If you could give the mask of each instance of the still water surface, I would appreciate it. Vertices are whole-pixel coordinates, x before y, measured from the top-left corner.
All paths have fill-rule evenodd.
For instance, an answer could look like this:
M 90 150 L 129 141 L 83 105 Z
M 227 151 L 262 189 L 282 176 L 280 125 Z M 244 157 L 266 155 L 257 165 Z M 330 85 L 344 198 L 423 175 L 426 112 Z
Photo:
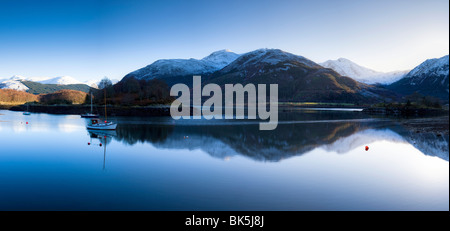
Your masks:
M 33 114 L 25 117 L 21 112 L 0 111 L 0 210 L 233 210 L 449 210 L 449 188 L 448 135 L 441 136 L 410 131 L 394 120 L 383 118 L 373 118 L 356 111 L 322 110 L 307 109 L 279 113 L 280 123 L 275 131 L 259 131 L 259 122 L 250 120 L 173 120 L 169 117 L 112 117 L 119 124 L 115 132 L 92 132 L 85 130 L 86 120 L 76 115 Z

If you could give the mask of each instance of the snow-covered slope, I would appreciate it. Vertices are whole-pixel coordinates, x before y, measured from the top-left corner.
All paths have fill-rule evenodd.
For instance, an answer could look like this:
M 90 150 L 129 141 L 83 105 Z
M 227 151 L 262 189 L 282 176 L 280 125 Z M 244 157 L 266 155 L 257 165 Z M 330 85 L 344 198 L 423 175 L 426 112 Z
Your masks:
M 61 85 L 78 84 L 83 84 L 83 82 L 79 81 L 74 78 L 69 76 L 53 77 L 31 77 L 27 78 L 19 75 L 15 75 L 11 77 L 12 78 L 1 80 L 0 82 L 4 82 L 6 81 L 11 82 L 30 81 L 39 83 L 44 84 L 57 84 Z
M 448 76 L 449 74 L 449 55 L 447 55 L 440 58 L 430 59 L 427 60 L 422 63 L 409 72 L 405 77 L 406 78 L 413 78 L 419 80 L 417 81 L 421 81 L 425 80 L 417 77 L 424 76 Z
M 191 58 L 192 59 L 164 59 L 158 60 L 151 64 L 145 67 L 130 73 L 125 76 L 125 78 L 129 77 L 133 77 L 139 79 L 148 79 L 179 76 L 184 76 L 196 74 L 200 74 L 211 73 L 220 69 L 227 65 L 236 59 L 239 55 L 228 50 L 221 50 L 215 52 L 204 58 L 200 60 Z
M 367 81 L 368 84 L 378 83 L 386 85 L 394 82 L 402 78 L 407 74 L 409 73 L 409 70 L 405 70 L 403 71 L 396 71 L 383 73 L 375 76 L 372 76 L 373 81 Z
M 11 79 L 8 79 L 4 80 L 0 80 L 0 89 L 10 89 L 22 91 L 26 91 L 30 88 L 27 87 L 18 80 Z
M 26 91 L 30 88 L 27 87 L 19 81 L 25 79 L 25 77 L 19 75 L 15 75 L 11 77 L 6 79 L 0 79 L 0 89 L 10 89 L 22 91 Z
M 340 58 L 336 60 L 329 60 L 325 62 L 319 64 L 323 66 L 323 67 L 330 68 L 342 75 L 354 78 L 364 77 L 377 75 L 381 73 L 371 69 L 363 67 L 347 59 L 343 58 Z
M 440 58 L 430 59 L 427 60 L 422 63 L 409 72 L 405 77 L 393 83 L 387 87 L 392 90 L 406 95 L 411 94 L 415 92 L 428 96 L 432 96 L 440 98 L 448 102 L 449 94 L 449 56 L 447 55 Z
M 332 69 L 342 75 L 350 77 L 360 82 L 371 84 L 379 83 L 382 84 L 389 84 L 394 82 L 400 79 L 406 75 L 409 71 L 381 72 L 370 69 L 359 65 L 347 59 L 343 58 L 340 58 L 336 60 L 329 60 L 320 64 L 321 66 Z
M 35 81 L 43 84 L 57 84 L 61 85 L 78 84 L 83 84 L 82 82 L 77 80 L 72 77 L 68 76 L 62 76 L 60 77 L 50 78 L 45 80 Z

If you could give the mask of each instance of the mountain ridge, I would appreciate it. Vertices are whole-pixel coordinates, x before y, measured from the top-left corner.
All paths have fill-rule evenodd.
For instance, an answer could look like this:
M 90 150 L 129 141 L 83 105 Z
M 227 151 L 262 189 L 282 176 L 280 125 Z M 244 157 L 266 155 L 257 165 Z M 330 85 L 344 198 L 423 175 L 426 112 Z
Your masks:
M 239 83 L 244 85 L 249 83 L 254 84 L 278 84 L 279 101 L 298 101 L 321 102 L 334 102 L 338 103 L 349 102 L 357 104 L 365 102 L 374 102 L 380 98 L 384 98 L 380 94 L 388 95 L 392 93 L 384 94 L 385 90 L 356 81 L 349 77 L 343 76 L 329 68 L 325 68 L 314 62 L 302 56 L 296 55 L 277 49 L 259 49 L 244 54 L 222 69 L 204 77 L 204 84 L 213 83 L 223 86 L 228 83 L 238 84 Z
M 142 80 L 160 79 L 164 81 L 170 86 L 177 83 L 182 83 L 192 86 L 192 75 L 202 75 L 202 84 L 215 83 L 222 85 L 228 83 L 279 84 L 280 99 L 296 101 L 319 101 L 332 102 L 337 101 L 366 102 L 398 100 L 403 96 L 416 92 L 441 98 L 448 100 L 448 55 L 435 59 L 428 59 L 407 73 L 405 71 L 382 73 L 359 65 L 345 58 L 318 63 L 301 56 L 278 49 L 263 48 L 241 54 L 237 54 L 229 50 L 218 50 L 201 59 L 160 59 L 144 67 L 129 73 L 122 78 L 121 82 L 131 78 Z M 30 91 L 29 84 L 43 88 L 39 84 L 57 85 L 66 86 L 76 83 L 90 86 L 95 81 L 91 81 L 88 85 L 69 76 L 49 77 L 38 77 L 26 78 L 22 76 L 14 76 L 8 79 L 0 80 L 0 88 L 7 88 L 25 91 Z M 394 82 L 388 83 L 400 77 L 402 77 Z
M 46 77 L 26 77 L 18 75 L 15 75 L 6 79 L 0 79 L 0 89 L 11 89 L 21 91 L 29 91 L 41 93 L 47 92 L 48 91 L 41 92 L 35 89 L 31 89 L 23 82 L 27 82 L 29 86 L 30 85 L 39 86 L 39 88 L 43 88 L 38 84 L 47 85 L 47 88 L 56 89 L 82 89 L 86 89 L 86 87 L 79 87 L 85 85 L 94 88 L 98 88 L 98 85 L 101 80 L 90 80 L 82 82 L 70 76 Z M 113 84 L 118 82 L 118 80 L 111 80 Z M 51 86 L 55 84 L 57 86 Z M 75 87 L 75 85 L 79 85 Z
M 151 64 L 125 75 L 124 79 L 128 78 L 133 77 L 137 79 L 149 79 L 171 77 L 178 76 L 182 76 L 211 73 L 220 69 L 224 67 L 236 59 L 239 55 L 235 53 L 228 50 L 219 50 L 221 51 L 216 51 L 205 57 L 201 59 L 160 59 L 156 61 Z

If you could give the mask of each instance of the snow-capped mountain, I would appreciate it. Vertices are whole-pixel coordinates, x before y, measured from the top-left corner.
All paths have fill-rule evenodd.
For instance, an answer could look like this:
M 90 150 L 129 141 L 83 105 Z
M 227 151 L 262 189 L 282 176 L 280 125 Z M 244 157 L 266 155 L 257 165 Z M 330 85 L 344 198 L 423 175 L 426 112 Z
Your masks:
M 282 81 L 281 75 L 287 74 L 291 75 L 290 71 L 291 71 L 297 68 L 301 69 L 300 73 L 305 73 L 316 70 L 318 68 L 323 68 L 307 58 L 289 53 L 278 49 L 260 49 L 240 55 L 241 56 L 228 65 L 213 74 L 213 78 L 217 78 L 219 76 L 227 76 L 227 78 L 232 75 L 240 79 L 244 79 L 248 80 L 252 78 L 259 78 L 257 79 L 253 79 L 259 81 L 267 75 L 269 75 L 274 78 L 279 75 L 276 81 Z
M 205 58 L 199 60 L 191 58 L 192 59 L 164 59 L 158 60 L 151 64 L 145 67 L 130 73 L 123 78 L 133 77 L 139 79 L 148 79 L 169 77 L 180 76 L 186 76 L 190 75 L 199 74 L 211 73 L 220 69 L 227 65 L 236 59 L 239 55 L 228 50 L 222 50 L 214 52 Z
M 78 84 L 83 84 L 83 82 L 77 80 L 72 77 L 68 76 L 60 76 L 62 77 L 58 77 L 42 80 L 38 81 L 34 81 L 44 84 L 57 84 L 61 85 Z
M 325 68 L 318 64 L 304 57 L 286 52 L 278 49 L 260 49 L 243 54 L 233 62 L 220 70 L 208 75 L 202 76 L 202 84 L 214 83 L 223 86 L 230 83 L 251 84 L 278 84 L 278 96 L 280 101 L 333 102 L 375 102 L 388 95 L 384 89 L 358 82 L 349 77 L 343 76 L 329 68 Z
M 400 79 L 406 75 L 410 70 L 404 71 L 381 72 L 370 69 L 359 65 L 355 63 L 350 60 L 344 58 L 340 58 L 336 60 L 329 60 L 320 64 L 321 66 L 332 69 L 342 75 L 350 77 L 360 82 L 368 84 L 374 84 L 378 83 L 383 84 L 389 84 L 394 82 Z
M 247 68 L 249 66 L 262 64 L 275 65 L 284 62 L 296 62 L 301 63 L 309 67 L 320 67 L 316 63 L 302 56 L 296 55 L 277 49 L 271 49 L 263 48 L 265 49 L 260 49 L 243 54 L 232 63 L 221 70 L 225 72 L 229 70 L 236 69 L 236 68 L 243 69 Z M 285 68 L 289 69 L 289 65 Z
M 421 94 L 426 95 L 437 97 L 448 101 L 449 97 L 449 56 L 447 55 L 440 58 L 430 59 L 427 60 L 422 63 L 409 72 L 406 76 L 388 86 L 388 88 L 404 94 L 411 94 L 417 92 Z
M 0 89 L 11 89 L 23 91 L 27 91 L 30 89 L 26 85 L 21 82 L 23 81 L 27 81 L 39 83 L 44 84 L 69 85 L 76 84 L 84 84 L 92 87 L 96 87 L 100 80 L 90 80 L 82 82 L 74 78 L 69 76 L 51 77 L 29 77 L 29 78 L 19 75 L 15 75 L 7 79 L 0 79 Z M 113 83 L 119 82 L 116 80 L 112 80 Z
M 100 83 L 101 79 L 96 79 L 84 81 L 80 81 L 74 78 L 69 76 L 49 77 L 26 77 L 18 75 L 15 75 L 11 77 L 6 79 L 0 79 L 0 89 L 11 89 L 23 91 L 27 91 L 30 89 L 20 81 L 29 81 L 44 84 L 68 85 L 77 84 L 83 84 L 94 88 L 98 88 L 98 84 Z M 120 81 L 115 79 L 110 80 L 114 84 Z
M 13 82 L 20 83 L 20 81 L 28 81 L 35 82 L 43 84 L 56 84 L 60 85 L 79 84 L 84 84 L 83 82 L 79 81 L 74 78 L 69 76 L 51 77 L 33 77 L 27 78 L 19 75 L 15 75 L 8 79 L 0 80 L 2 82 L 8 81 L 9 82 Z

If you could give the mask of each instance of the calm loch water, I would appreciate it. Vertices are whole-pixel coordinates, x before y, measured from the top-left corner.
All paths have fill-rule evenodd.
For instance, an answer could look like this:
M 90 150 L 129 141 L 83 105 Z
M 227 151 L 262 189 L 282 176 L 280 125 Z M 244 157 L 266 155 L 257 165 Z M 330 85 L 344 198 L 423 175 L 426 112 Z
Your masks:
M 0 210 L 201 210 L 423 210 L 449 210 L 449 135 L 439 136 L 435 134 L 415 133 L 406 129 L 394 120 L 382 118 L 372 118 L 355 111 L 299 110 L 292 112 L 280 112 L 280 123 L 275 131 L 259 131 L 258 122 L 249 120 L 216 121 L 198 120 L 175 121 L 165 117 L 132 118 L 118 117 L 112 119 L 119 123 L 117 130 L 112 132 L 90 132 L 85 129 L 86 120 L 76 115 L 59 115 L 37 114 L 25 116 L 18 112 L 0 111 Z

